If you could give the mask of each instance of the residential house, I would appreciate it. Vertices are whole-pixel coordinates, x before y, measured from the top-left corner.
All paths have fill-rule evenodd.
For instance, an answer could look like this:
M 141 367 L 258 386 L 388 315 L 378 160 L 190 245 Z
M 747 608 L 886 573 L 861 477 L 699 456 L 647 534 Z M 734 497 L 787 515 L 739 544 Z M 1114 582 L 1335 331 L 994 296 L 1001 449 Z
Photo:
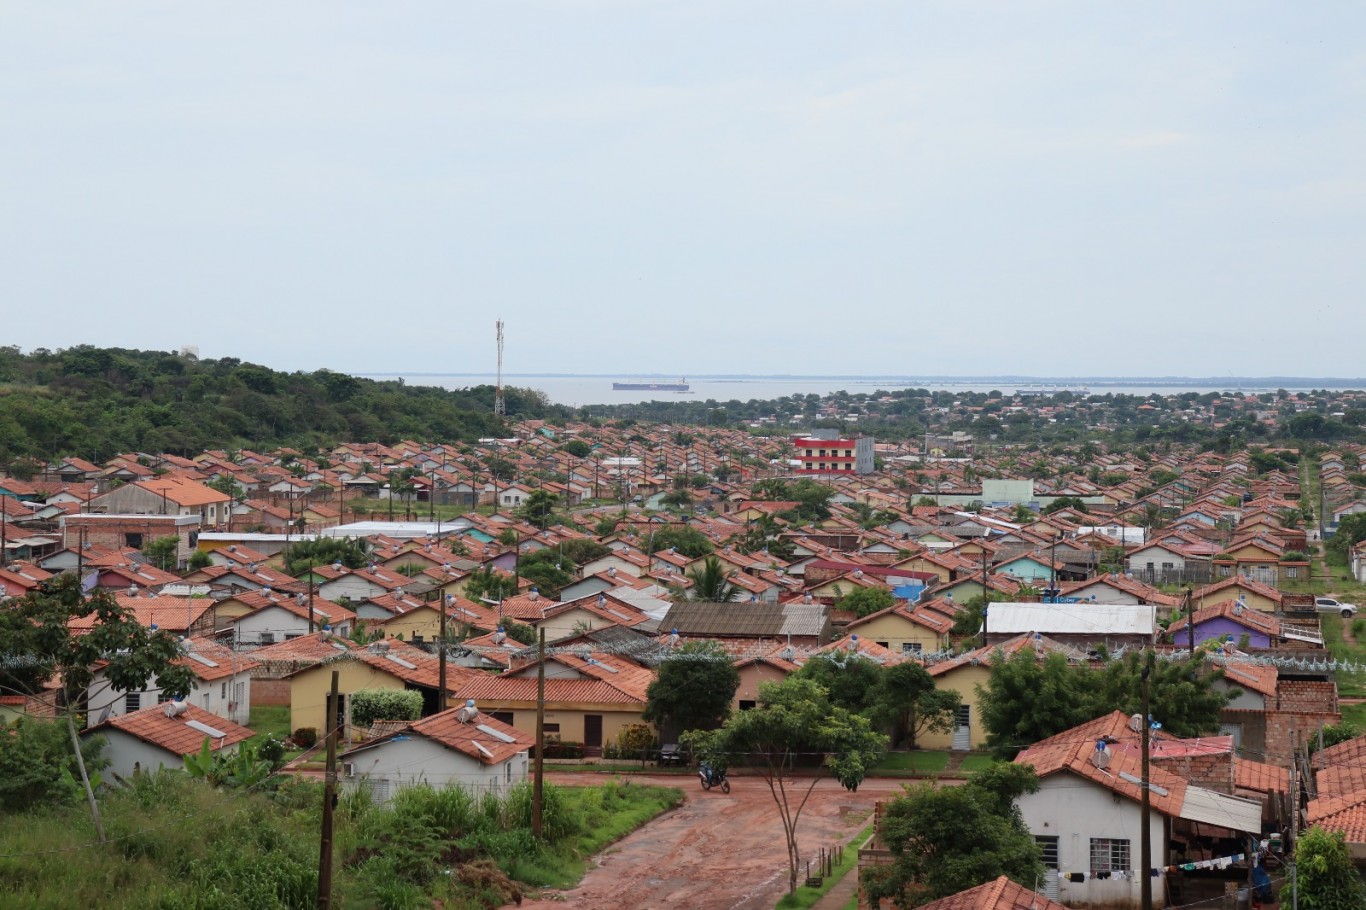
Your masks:
M 1111 651 L 1124 647 L 1147 647 L 1154 644 L 1158 629 L 1156 606 L 1140 604 L 1060 603 L 1015 603 L 1001 602 L 988 605 L 986 621 L 986 639 L 988 644 L 1000 644 L 1022 634 L 1042 634 L 1056 641 L 1083 651 L 1090 651 L 1102 646 Z
M 476 793 L 501 793 L 528 778 L 529 753 L 534 749 L 536 738 L 482 712 L 471 702 L 399 727 L 383 736 L 341 753 L 341 785 L 348 789 L 364 789 L 376 802 L 385 803 L 401 788 L 423 783 L 438 788 L 455 785 Z
M 252 673 L 259 667 L 256 661 L 207 637 L 182 638 L 181 646 L 183 654 L 173 662 L 189 668 L 195 676 L 194 688 L 183 700 L 227 720 L 244 725 L 249 721 Z M 114 689 L 101 666 L 95 670 L 92 685 L 87 689 L 88 721 L 92 726 L 113 717 L 138 711 L 145 707 L 171 700 L 161 689 L 157 677 L 151 677 L 142 689 L 125 691 Z
M 1210 640 L 1236 642 L 1239 650 L 1284 648 L 1323 648 L 1323 639 L 1316 620 L 1301 623 L 1284 620 L 1280 617 L 1250 608 L 1242 600 L 1225 600 L 1196 609 L 1194 616 L 1194 640 L 1196 647 Z M 1191 640 L 1190 624 L 1186 616 L 1171 622 L 1167 630 L 1170 642 L 1179 646 L 1188 646 Z
M 88 511 L 98 513 L 131 515 L 198 515 L 202 529 L 211 529 L 227 523 L 231 497 L 201 483 L 167 474 L 132 481 L 90 500 Z
M 232 754 L 244 740 L 254 735 L 253 731 L 186 702 L 167 702 L 116 716 L 86 730 L 81 737 L 103 736 L 107 742 L 102 756 L 109 761 L 109 772 L 115 780 L 127 780 L 140 773 L 152 773 L 161 768 L 182 769 L 184 756 L 200 751 L 205 740 L 209 740 L 211 752 L 218 754 Z

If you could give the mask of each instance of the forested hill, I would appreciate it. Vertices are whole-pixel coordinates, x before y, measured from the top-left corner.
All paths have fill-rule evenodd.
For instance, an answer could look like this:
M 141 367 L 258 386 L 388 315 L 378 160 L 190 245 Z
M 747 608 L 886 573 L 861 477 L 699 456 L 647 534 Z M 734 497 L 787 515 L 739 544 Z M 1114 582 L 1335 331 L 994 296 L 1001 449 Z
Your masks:
M 25 354 L 13 347 L 0 347 L 0 464 L 25 456 L 46 459 L 73 454 L 97 460 L 130 450 L 191 455 L 207 448 L 288 445 L 305 446 L 350 441 L 395 441 L 406 437 L 430 442 L 468 440 L 507 432 L 493 414 L 494 387 L 487 385 L 457 390 L 359 378 L 327 370 L 286 373 L 231 358 L 201 359 L 164 352 L 82 346 L 53 352 L 41 349 Z M 508 416 L 547 417 L 567 415 L 567 410 L 551 404 L 537 390 L 506 388 Z

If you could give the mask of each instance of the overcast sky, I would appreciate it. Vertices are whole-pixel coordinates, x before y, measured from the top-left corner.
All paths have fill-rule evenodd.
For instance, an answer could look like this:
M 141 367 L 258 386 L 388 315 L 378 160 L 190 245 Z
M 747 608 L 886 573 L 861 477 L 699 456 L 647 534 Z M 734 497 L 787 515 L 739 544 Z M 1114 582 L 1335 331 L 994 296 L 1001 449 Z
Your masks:
M 56 348 L 82 343 L 164 349 L 196 344 L 204 357 L 234 356 L 284 369 L 492 371 L 495 318 L 506 320 L 508 372 L 1135 375 L 1366 375 L 1366 5 L 1338 3 L 768 1 L 233 3 L 4 3 L 0 10 L 0 344 Z

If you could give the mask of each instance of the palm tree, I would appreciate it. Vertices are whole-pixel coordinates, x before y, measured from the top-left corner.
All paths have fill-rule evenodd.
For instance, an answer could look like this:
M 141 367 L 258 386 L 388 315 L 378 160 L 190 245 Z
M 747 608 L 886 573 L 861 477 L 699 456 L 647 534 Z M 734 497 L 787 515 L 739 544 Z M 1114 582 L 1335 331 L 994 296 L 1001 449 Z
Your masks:
M 733 573 L 725 569 L 719 559 L 714 556 L 706 556 L 700 566 L 695 566 L 687 571 L 687 577 L 694 583 L 688 595 L 690 600 L 721 603 L 737 600 L 740 595 L 739 589 L 730 583 L 729 579 Z

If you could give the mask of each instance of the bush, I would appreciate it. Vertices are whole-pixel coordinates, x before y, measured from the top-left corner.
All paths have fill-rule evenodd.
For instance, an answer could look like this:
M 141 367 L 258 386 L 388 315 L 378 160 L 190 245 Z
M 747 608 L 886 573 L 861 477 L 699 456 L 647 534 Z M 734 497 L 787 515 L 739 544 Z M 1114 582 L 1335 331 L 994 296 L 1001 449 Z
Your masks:
M 317 743 L 318 738 L 317 729 L 312 727 L 302 727 L 295 730 L 291 737 L 295 745 L 300 748 L 305 749 L 310 748 Z
M 369 689 L 356 691 L 351 698 L 351 714 L 353 723 L 359 727 L 369 727 L 377 721 L 386 720 L 411 721 L 420 719 L 423 706 L 422 694 L 415 690 L 383 689 Z
M 582 759 L 584 755 L 584 747 L 582 743 L 548 739 L 545 744 L 545 752 L 544 757 L 548 759 Z M 534 748 L 531 753 L 534 755 Z

